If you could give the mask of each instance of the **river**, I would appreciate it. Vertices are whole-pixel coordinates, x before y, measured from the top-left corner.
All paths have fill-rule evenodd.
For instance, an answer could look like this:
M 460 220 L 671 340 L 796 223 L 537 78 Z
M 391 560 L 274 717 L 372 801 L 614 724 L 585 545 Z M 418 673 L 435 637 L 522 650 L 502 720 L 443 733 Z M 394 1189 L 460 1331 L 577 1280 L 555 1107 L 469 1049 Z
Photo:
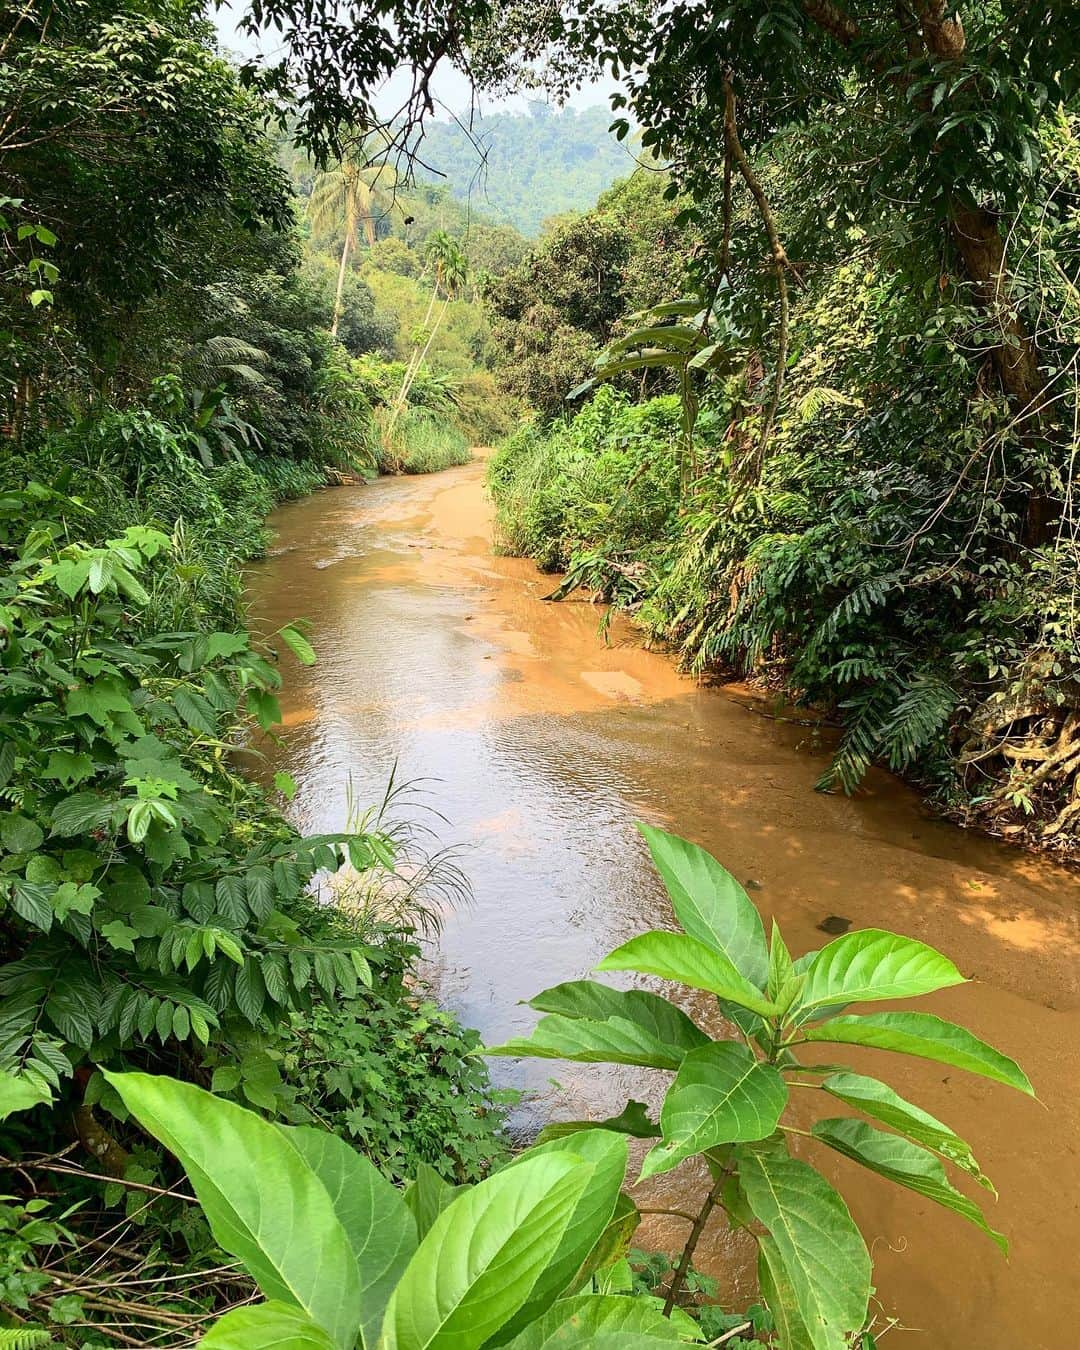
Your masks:
M 895 1332 L 886 1343 L 938 1350 L 1040 1350 L 1068 1346 L 1080 1325 L 1078 1142 L 1080 1138 L 1080 881 L 1061 868 L 929 818 L 903 784 L 875 771 L 858 797 L 824 796 L 811 790 L 828 757 L 809 726 L 774 719 L 745 689 L 704 687 L 677 673 L 668 655 L 646 651 L 620 623 L 600 637 L 600 610 L 583 600 L 545 603 L 554 582 L 525 561 L 494 557 L 481 462 L 440 474 L 323 492 L 275 512 L 271 554 L 249 571 L 252 624 L 265 633 L 296 617 L 310 619 L 320 662 L 310 669 L 286 659 L 283 745 L 269 748 L 269 766 L 288 769 L 299 783 L 292 818 L 307 832 L 343 826 L 348 781 L 361 803 L 379 799 L 395 761 L 402 780 L 423 780 L 429 802 L 445 816 L 443 842 L 461 843 L 474 901 L 449 912 L 430 966 L 441 997 L 492 1043 L 529 1029 L 537 1017 L 519 1001 L 559 981 L 584 977 L 605 952 L 646 928 L 670 925 L 670 911 L 633 823 L 641 818 L 699 841 L 744 882 L 768 920 L 775 915 L 794 954 L 826 942 L 817 925 L 831 915 L 908 934 L 941 947 L 973 982 L 921 1001 L 921 1008 L 960 1021 L 1024 1065 L 1040 1100 L 928 1063 L 862 1051 L 844 1057 L 856 1068 L 881 1076 L 965 1135 L 1001 1194 L 987 1217 L 1013 1241 L 1010 1261 L 958 1217 L 812 1144 L 813 1158 L 842 1190 L 873 1251 L 880 1312 L 924 1334 Z M 657 1101 L 661 1075 L 640 1069 L 497 1060 L 497 1080 L 527 1089 L 517 1124 L 616 1113 L 629 1097 Z M 737 1304 L 754 1297 L 752 1242 L 713 1223 L 696 1263 L 719 1278 L 722 1297 Z M 696 1209 L 699 1177 L 683 1168 L 637 1198 L 649 1206 Z M 639 1230 L 640 1246 L 680 1246 L 681 1221 L 652 1217 Z

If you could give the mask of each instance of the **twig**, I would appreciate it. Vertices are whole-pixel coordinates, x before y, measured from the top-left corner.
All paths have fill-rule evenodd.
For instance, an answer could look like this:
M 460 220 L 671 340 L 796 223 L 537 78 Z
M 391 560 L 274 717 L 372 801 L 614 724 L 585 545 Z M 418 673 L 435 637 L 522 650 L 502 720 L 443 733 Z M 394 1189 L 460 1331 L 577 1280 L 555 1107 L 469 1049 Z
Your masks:
M 38 1170 L 116 1185 L 161 1197 L 169 1197 L 179 1199 L 189 1203 L 197 1203 L 196 1197 L 174 1189 L 169 1189 L 99 1173 L 90 1172 L 78 1167 L 66 1167 L 47 1162 L 23 1162 L 15 1164 L 6 1159 L 0 1159 L 0 1165 L 17 1167 L 21 1170 Z
M 717 1347 L 736 1337 L 744 1331 L 752 1329 L 753 1325 L 751 1321 L 748 1320 L 743 1323 L 731 1329 L 724 1333 L 719 1337 L 708 1343 L 704 1350 L 713 1350 Z
M 720 1179 L 708 1193 L 694 1222 L 668 1290 L 664 1303 L 663 1312 L 665 1316 L 670 1315 L 677 1297 L 687 1276 L 696 1247 L 713 1209 L 719 1201 L 724 1178 Z

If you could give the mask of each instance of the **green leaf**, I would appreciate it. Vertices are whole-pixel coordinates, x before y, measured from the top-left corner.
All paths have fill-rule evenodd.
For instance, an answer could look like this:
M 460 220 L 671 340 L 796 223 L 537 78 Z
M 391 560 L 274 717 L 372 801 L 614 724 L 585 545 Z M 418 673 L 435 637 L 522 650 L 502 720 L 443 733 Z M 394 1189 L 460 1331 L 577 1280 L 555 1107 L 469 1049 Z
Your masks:
M 31 1082 L 27 1078 L 18 1077 L 8 1071 L 0 1070 L 0 1121 L 6 1120 L 10 1115 L 50 1101 L 52 1096 L 43 1088 Z
M 52 926 L 54 915 L 49 889 L 16 878 L 12 883 L 11 902 L 12 909 L 27 922 L 45 932 L 49 932 Z
M 597 966 L 598 971 L 631 970 L 654 975 L 695 988 L 705 990 L 766 1017 L 776 1013 L 776 1007 L 736 969 L 728 957 L 718 950 L 685 934 L 654 930 L 634 938 L 605 957 Z
M 72 787 L 94 775 L 94 764 L 89 755 L 82 753 L 74 753 L 63 750 L 55 750 L 50 753 L 43 776 L 60 782 L 64 787 Z
M 87 791 L 65 798 L 52 808 L 51 836 L 73 836 L 107 826 L 111 823 L 114 804 L 95 793 Z
M 279 630 L 279 635 L 292 652 L 303 665 L 310 666 L 316 663 L 317 657 L 314 649 L 304 635 L 294 625 L 287 625 Z
M 662 1142 L 653 1148 L 642 1163 L 641 1179 L 668 1171 L 687 1158 L 722 1144 L 763 1139 L 773 1134 L 788 1098 L 788 1091 L 777 1069 L 758 1060 L 746 1046 L 735 1042 L 717 1042 L 688 1054 L 665 1098 L 661 1113 Z
M 783 939 L 779 928 L 774 918 L 769 949 L 769 964 L 767 990 L 769 997 L 775 999 L 792 987 L 793 980 L 797 978 L 789 951 Z
M 846 1071 L 831 1075 L 822 1082 L 822 1088 L 838 1099 L 904 1134 L 909 1138 L 933 1150 L 972 1176 L 987 1189 L 994 1191 L 992 1183 L 982 1172 L 968 1144 L 943 1123 L 917 1106 L 901 1097 L 888 1085 L 873 1078 Z
M 260 921 L 266 918 L 272 911 L 276 894 L 271 871 L 266 866 L 258 865 L 250 869 L 246 876 L 246 884 L 247 902 L 254 917 Z
M 867 1168 L 956 1212 L 987 1234 L 1007 1257 L 1008 1241 L 1002 1234 L 990 1228 L 978 1206 L 949 1182 L 942 1163 L 934 1154 L 905 1138 L 878 1130 L 859 1120 L 848 1118 L 833 1118 L 815 1122 L 811 1131 L 817 1139 Z
M 190 1180 L 218 1244 L 244 1264 L 266 1298 L 296 1305 L 327 1331 L 337 1350 L 353 1350 L 360 1327 L 360 1277 L 347 1235 L 324 1186 L 279 1128 L 233 1103 L 188 1084 L 138 1073 L 114 1074 L 104 1074 L 138 1122 L 178 1158 Z
M 370 1162 L 338 1136 L 323 1128 L 278 1126 L 326 1188 L 338 1218 L 349 1240 L 360 1278 L 361 1345 L 370 1349 L 375 1346 L 389 1297 L 417 1247 L 417 1231 L 414 1219 L 400 1192 Z
M 283 1302 L 273 1301 L 262 1304 L 234 1309 L 218 1320 L 198 1343 L 200 1350 L 311 1350 L 334 1350 L 335 1343 L 328 1333 L 299 1309 Z
M 573 1292 L 584 1288 L 587 1281 L 625 1260 L 629 1254 L 633 1237 L 641 1222 L 641 1215 L 635 1203 L 627 1193 L 621 1192 L 617 1198 L 613 1213 L 601 1235 L 590 1252 L 575 1278 Z
M 592 1173 L 570 1217 L 561 1242 L 533 1287 L 525 1304 L 500 1329 L 496 1339 L 501 1342 L 522 1329 L 539 1315 L 560 1295 L 578 1288 L 581 1268 L 601 1238 L 614 1213 L 626 1172 L 628 1151 L 625 1137 L 601 1130 L 589 1130 L 576 1135 L 569 1145 L 560 1140 L 533 1147 L 520 1159 L 571 1154 L 591 1165 Z M 509 1163 L 508 1171 L 523 1164 L 520 1160 Z
M 1034 1091 L 1026 1075 L 1016 1063 L 961 1027 L 930 1014 L 913 1012 L 886 1012 L 837 1017 L 801 1032 L 799 1039 L 805 1041 L 854 1044 L 894 1051 L 954 1066 L 1005 1084 L 1033 1096 Z
M 0 822 L 0 841 L 7 852 L 15 854 L 31 852 L 39 848 L 44 840 L 44 833 L 35 821 L 18 814 L 6 814 Z
M 768 954 L 760 915 L 740 884 L 704 849 L 671 833 L 639 823 L 638 828 L 645 839 L 655 865 L 663 880 L 679 924 L 688 935 L 724 953 L 735 967 L 754 985 L 763 989 L 768 972 Z
M 666 999 L 650 992 L 638 990 L 622 991 L 594 981 L 570 981 L 551 988 L 529 1000 L 530 1006 L 540 1011 L 592 1023 L 632 1023 L 652 1047 L 650 1061 L 634 1060 L 625 1062 L 648 1062 L 654 1067 L 677 1067 L 686 1051 L 709 1043 L 709 1037 L 680 1009 Z M 611 1037 L 609 1031 L 599 1034 L 605 1042 Z
M 813 1343 L 799 1309 L 794 1290 L 775 1242 L 768 1235 L 759 1235 L 757 1239 L 759 1247 L 758 1274 L 761 1297 L 772 1314 L 779 1339 L 779 1350 L 813 1350 Z
M 246 632 L 231 633 L 223 632 L 215 632 L 208 635 L 205 660 L 209 662 L 217 658 L 231 656 L 247 649 L 250 638 Z
M 663 1315 L 660 1309 L 643 1299 L 616 1295 L 588 1294 L 561 1300 L 508 1343 L 507 1350 L 551 1350 L 564 1346 L 582 1347 L 591 1346 L 598 1335 L 616 1335 L 627 1338 L 628 1350 L 632 1350 L 634 1336 L 643 1335 L 665 1343 L 679 1343 L 682 1339 L 682 1327 Z
M 599 1121 L 563 1121 L 549 1122 L 541 1131 L 536 1140 L 536 1144 L 544 1144 L 585 1130 L 604 1129 L 639 1138 L 654 1138 L 660 1134 L 660 1126 L 649 1118 L 646 1105 L 636 1100 L 630 1100 L 620 1115 Z
M 182 720 L 191 729 L 212 737 L 217 735 L 217 719 L 212 707 L 201 694 L 182 685 L 178 685 L 173 692 L 173 703 Z
M 814 1168 L 789 1156 L 784 1147 L 772 1142 L 759 1145 L 741 1145 L 736 1151 L 739 1182 L 749 1208 L 768 1231 L 781 1275 L 776 1288 L 791 1299 L 797 1320 L 804 1325 L 813 1350 L 842 1350 L 848 1335 L 860 1329 L 865 1322 L 870 1293 L 871 1263 L 866 1246 L 841 1197 Z
M 272 778 L 275 790 L 281 793 L 288 801 L 292 801 L 297 791 L 297 784 L 291 775 L 284 771 L 277 771 Z
M 865 929 L 845 934 L 821 949 L 807 967 L 805 983 L 796 1008 L 800 1014 L 832 1004 L 899 999 L 918 996 L 965 982 L 955 965 L 935 949 L 915 940 L 881 930 Z
M 391 1299 L 384 1320 L 382 1350 L 475 1350 L 499 1332 L 528 1300 L 541 1274 L 559 1249 L 569 1223 L 592 1176 L 593 1166 L 568 1152 L 555 1152 L 529 1157 L 462 1193 L 435 1221 L 406 1270 Z
M 127 925 L 121 920 L 117 919 L 103 925 L 99 931 L 110 947 L 115 950 L 134 952 L 134 939 L 139 936 L 137 930 Z
M 679 1067 L 685 1052 L 658 1040 L 635 1023 L 622 1018 L 612 1018 L 603 1022 L 553 1015 L 541 1018 L 529 1038 L 516 1038 L 495 1047 L 485 1047 L 482 1053 L 487 1056 L 557 1059 L 586 1063 L 617 1063 L 672 1069 Z

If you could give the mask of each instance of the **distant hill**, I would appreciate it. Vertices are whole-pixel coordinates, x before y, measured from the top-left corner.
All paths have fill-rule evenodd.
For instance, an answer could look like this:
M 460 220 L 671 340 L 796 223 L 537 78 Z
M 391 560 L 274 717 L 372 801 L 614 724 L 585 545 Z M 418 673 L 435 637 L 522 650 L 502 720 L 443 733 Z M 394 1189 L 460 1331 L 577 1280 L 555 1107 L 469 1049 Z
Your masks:
M 446 178 L 417 169 L 417 176 L 446 184 L 452 195 L 492 221 L 511 224 L 527 236 L 536 237 L 544 220 L 570 211 L 586 211 L 615 180 L 629 175 L 635 165 L 628 142 L 619 143 L 608 130 L 613 115 L 605 108 L 553 110 L 536 102 L 527 113 L 495 113 L 476 120 L 471 135 L 454 121 L 433 121 L 426 125 L 422 154 L 426 163 Z M 474 142 L 479 142 L 487 153 L 484 164 Z

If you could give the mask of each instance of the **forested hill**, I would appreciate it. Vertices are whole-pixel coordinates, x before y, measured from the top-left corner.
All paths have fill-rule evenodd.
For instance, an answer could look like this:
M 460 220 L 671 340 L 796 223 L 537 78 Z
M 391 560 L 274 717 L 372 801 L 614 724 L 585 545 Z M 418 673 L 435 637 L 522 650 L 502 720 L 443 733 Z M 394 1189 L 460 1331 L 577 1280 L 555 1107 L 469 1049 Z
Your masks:
M 512 224 L 526 235 L 536 236 L 546 218 L 591 207 L 601 192 L 633 169 L 632 147 L 610 135 L 611 112 L 605 108 L 551 110 L 546 104 L 532 103 L 528 113 L 495 113 L 476 120 L 469 131 L 466 116 L 457 121 L 439 120 L 428 125 L 424 143 L 424 159 L 432 171 L 424 176 L 446 183 L 453 195 L 496 222 Z

